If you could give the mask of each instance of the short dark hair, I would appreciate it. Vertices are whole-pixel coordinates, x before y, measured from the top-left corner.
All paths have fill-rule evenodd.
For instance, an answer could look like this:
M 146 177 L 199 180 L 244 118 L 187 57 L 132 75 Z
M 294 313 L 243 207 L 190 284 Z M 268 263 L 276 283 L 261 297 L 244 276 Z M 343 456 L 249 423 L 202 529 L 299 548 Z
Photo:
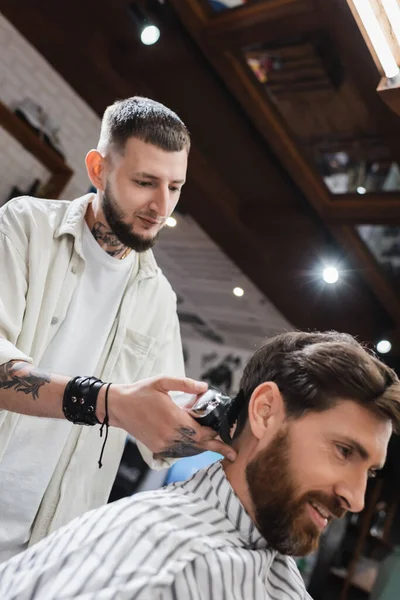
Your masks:
M 134 137 L 170 152 L 178 152 L 185 149 L 189 152 L 190 148 L 190 135 L 187 128 L 178 116 L 171 110 L 159 102 L 143 97 L 136 96 L 123 100 L 119 100 L 115 102 L 106 109 L 102 121 L 100 137 L 97 147 L 99 151 L 106 153 L 110 147 L 123 154 L 126 142 L 129 138 Z
M 242 402 L 234 437 L 237 438 L 243 430 L 248 417 L 248 407 L 251 396 L 256 387 L 266 381 L 275 382 L 284 399 L 287 419 L 296 419 L 309 412 L 320 412 L 333 407 L 341 399 L 352 400 L 381 416 L 391 420 L 395 431 L 400 430 L 400 383 L 396 373 L 350 335 L 334 331 L 324 332 L 288 332 L 269 339 L 249 360 L 244 370 L 240 384 Z

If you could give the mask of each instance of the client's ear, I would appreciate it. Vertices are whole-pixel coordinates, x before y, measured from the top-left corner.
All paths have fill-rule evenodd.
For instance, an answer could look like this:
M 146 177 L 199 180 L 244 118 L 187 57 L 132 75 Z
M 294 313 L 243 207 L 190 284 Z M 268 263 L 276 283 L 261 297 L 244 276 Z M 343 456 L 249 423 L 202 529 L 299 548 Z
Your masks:
M 285 418 L 285 410 L 283 398 L 277 385 L 273 382 L 264 382 L 255 389 L 250 399 L 249 406 L 249 413 L 248 415 L 249 425 L 253 435 L 260 441 L 267 435 L 270 437 L 274 435 L 281 426 Z

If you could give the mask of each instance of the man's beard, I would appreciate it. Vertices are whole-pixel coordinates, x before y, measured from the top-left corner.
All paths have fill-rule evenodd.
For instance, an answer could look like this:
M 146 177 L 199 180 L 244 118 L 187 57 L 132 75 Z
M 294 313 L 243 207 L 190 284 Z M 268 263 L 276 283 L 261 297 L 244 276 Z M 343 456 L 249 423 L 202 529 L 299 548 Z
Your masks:
M 118 206 L 110 189 L 109 183 L 107 183 L 103 192 L 102 205 L 101 205 L 105 219 L 111 230 L 122 244 L 138 252 L 145 252 L 154 246 L 159 236 L 159 231 L 154 237 L 146 238 L 132 231 L 132 226 L 128 225 L 124 220 L 124 215 Z
M 307 513 L 307 503 L 311 501 L 318 502 L 337 518 L 344 516 L 345 512 L 337 498 L 329 496 L 319 491 L 310 491 L 304 494 L 299 498 L 296 492 L 296 486 L 290 468 L 290 445 L 288 437 L 288 427 L 275 436 L 268 447 L 257 455 L 246 467 L 246 477 L 255 512 L 256 523 L 260 532 L 269 544 L 280 553 L 300 556 L 308 554 L 316 549 L 322 532 L 311 519 Z

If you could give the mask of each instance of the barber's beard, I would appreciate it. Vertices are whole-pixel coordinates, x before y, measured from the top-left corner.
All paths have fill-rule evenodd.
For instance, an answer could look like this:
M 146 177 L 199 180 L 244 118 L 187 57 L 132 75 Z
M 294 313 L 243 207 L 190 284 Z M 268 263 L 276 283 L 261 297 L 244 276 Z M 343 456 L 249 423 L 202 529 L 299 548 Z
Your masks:
M 132 249 L 138 252 L 144 252 L 154 246 L 159 236 L 159 232 L 154 236 L 148 238 L 135 233 L 132 229 L 132 226 L 125 222 L 123 213 L 118 206 L 112 193 L 109 184 L 107 183 L 104 190 L 101 207 L 105 218 L 109 227 L 123 245 Z
M 312 501 L 319 502 L 330 511 L 336 517 L 342 517 L 345 512 L 342 508 L 337 498 L 331 497 L 319 491 L 311 491 L 299 497 L 296 491 L 297 487 L 290 468 L 290 444 L 288 438 L 288 430 L 286 428 L 277 434 L 268 447 L 257 455 L 248 465 L 246 469 L 246 477 L 255 512 L 256 524 L 260 532 L 272 548 L 283 554 L 302 556 L 308 554 L 316 549 L 322 532 L 318 528 L 311 520 L 307 513 L 307 502 Z

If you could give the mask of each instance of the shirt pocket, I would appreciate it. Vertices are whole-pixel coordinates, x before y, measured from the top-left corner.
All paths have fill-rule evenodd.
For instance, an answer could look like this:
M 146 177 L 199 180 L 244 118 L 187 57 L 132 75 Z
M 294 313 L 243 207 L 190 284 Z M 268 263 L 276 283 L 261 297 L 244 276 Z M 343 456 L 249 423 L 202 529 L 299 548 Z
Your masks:
M 127 329 L 119 358 L 117 362 L 116 369 L 119 373 L 118 381 L 122 383 L 128 383 L 153 376 L 153 369 L 156 359 L 159 346 L 159 342 L 157 339 L 132 329 Z

